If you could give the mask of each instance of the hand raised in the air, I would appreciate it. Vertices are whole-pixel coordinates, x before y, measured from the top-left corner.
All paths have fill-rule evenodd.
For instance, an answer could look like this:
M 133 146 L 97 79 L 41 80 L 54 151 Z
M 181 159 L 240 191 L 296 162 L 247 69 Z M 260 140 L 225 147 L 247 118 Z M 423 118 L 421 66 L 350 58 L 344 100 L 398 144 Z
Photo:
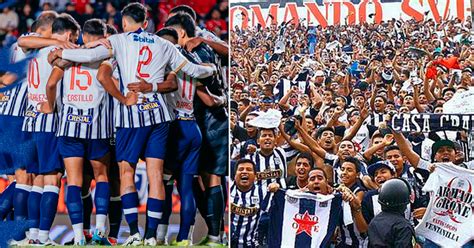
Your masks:
M 129 83 L 127 87 L 129 91 L 147 93 L 152 91 L 152 84 L 147 82 L 147 81 L 139 76 L 136 76 L 137 80 L 138 79 L 140 80 L 137 82 Z

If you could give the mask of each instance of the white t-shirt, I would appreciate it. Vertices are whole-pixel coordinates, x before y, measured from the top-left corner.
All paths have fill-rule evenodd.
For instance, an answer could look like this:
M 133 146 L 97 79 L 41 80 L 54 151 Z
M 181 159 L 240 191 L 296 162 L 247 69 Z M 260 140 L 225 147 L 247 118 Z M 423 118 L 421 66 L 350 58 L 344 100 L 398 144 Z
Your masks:
M 436 169 L 430 176 L 422 191 L 430 192 L 431 198 L 426 212 L 420 224 L 415 228 L 416 234 L 424 237 L 444 247 L 460 247 L 469 241 L 474 239 L 474 217 L 472 208 L 474 203 L 473 184 L 474 186 L 474 171 L 455 166 L 451 163 L 438 163 Z

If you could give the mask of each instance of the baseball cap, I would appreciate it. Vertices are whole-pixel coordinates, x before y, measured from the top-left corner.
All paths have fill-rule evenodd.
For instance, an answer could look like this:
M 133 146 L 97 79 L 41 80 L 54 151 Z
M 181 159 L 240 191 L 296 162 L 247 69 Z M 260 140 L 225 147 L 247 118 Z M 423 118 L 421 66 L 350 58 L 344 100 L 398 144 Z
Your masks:
M 433 155 L 437 153 L 437 152 L 440 148 L 446 146 L 455 149 L 455 145 L 453 141 L 445 139 L 443 139 L 436 141 L 432 146 L 432 153 Z
M 390 170 L 394 173 L 396 172 L 395 167 L 388 161 L 379 161 L 375 163 L 370 165 L 367 169 L 369 176 L 373 178 L 377 170 L 382 168 L 386 168 Z

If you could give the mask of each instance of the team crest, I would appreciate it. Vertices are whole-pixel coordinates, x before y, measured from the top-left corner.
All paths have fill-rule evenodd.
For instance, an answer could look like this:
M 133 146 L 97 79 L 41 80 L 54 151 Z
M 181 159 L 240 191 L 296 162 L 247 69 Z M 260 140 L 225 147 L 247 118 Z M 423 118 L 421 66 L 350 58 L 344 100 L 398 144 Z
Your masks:
M 259 200 L 258 196 L 252 196 L 251 199 L 251 204 L 256 204 L 254 205 L 259 204 Z
M 293 217 L 294 222 L 293 222 L 292 226 L 295 230 L 297 228 L 296 235 L 300 234 L 304 232 L 305 233 L 309 236 L 312 237 L 312 232 L 318 232 L 319 230 L 319 226 L 317 225 L 319 221 L 318 217 L 314 215 L 310 215 L 307 210 L 306 210 L 304 214 L 298 214 L 300 213 L 295 214 L 294 219 Z
M 292 197 L 288 195 L 285 196 L 285 197 L 287 201 L 291 204 L 293 204 L 297 203 L 298 199 L 294 197 Z

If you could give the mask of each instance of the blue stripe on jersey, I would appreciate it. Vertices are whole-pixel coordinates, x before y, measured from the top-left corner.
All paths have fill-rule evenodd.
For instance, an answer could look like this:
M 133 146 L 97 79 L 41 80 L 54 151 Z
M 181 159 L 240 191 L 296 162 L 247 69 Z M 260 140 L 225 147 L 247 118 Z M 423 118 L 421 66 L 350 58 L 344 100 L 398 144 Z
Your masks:
M 124 119 L 125 117 L 124 112 L 124 108 L 118 107 L 119 111 L 119 116 L 120 126 L 124 126 L 125 121 Z
M 303 199 L 300 199 L 299 203 L 299 213 L 303 215 L 306 211 L 311 215 L 315 215 L 316 203 L 314 200 Z M 306 246 L 311 243 L 311 237 L 305 233 L 300 233 L 302 234 L 296 235 L 295 242 L 295 247 L 302 247 Z
M 285 192 L 279 189 L 274 195 L 272 204 L 271 208 L 270 223 L 269 222 L 270 227 L 274 226 L 275 227 L 282 226 L 285 215 L 284 206 L 285 208 Z M 273 234 L 271 238 L 268 239 L 268 243 L 269 247 L 280 247 L 282 243 L 282 239 L 283 235 L 282 232 L 282 228 L 270 228 Z M 307 243 L 304 247 L 308 247 Z
M 102 117 L 103 119 L 102 115 L 103 105 L 102 103 L 98 106 L 98 110 L 97 123 L 99 124 L 97 128 L 98 132 L 98 136 L 96 136 L 100 139 L 102 139 L 106 137 L 102 137 L 101 132 L 102 134 Z
M 131 106 L 127 106 L 126 109 L 127 109 L 129 124 L 130 122 L 130 127 L 133 128 L 134 128 L 133 115 L 132 108 Z
M 143 126 L 144 120 L 143 112 L 138 112 L 138 120 L 139 124 L 137 125 L 142 126 Z
M 155 117 L 154 112 L 152 111 L 148 111 L 150 119 L 152 125 L 155 125 L 156 123 L 156 121 L 154 117 Z
M 334 197 L 331 202 L 331 206 L 329 220 L 329 225 L 327 229 L 328 231 L 327 235 L 326 235 L 321 244 L 322 248 L 325 245 L 329 246 L 332 237 L 332 233 L 333 233 L 335 229 L 337 224 L 337 220 L 338 216 L 342 215 L 342 199 L 341 194 L 338 194 L 339 197 Z M 333 220 L 335 221 L 330 221 Z

